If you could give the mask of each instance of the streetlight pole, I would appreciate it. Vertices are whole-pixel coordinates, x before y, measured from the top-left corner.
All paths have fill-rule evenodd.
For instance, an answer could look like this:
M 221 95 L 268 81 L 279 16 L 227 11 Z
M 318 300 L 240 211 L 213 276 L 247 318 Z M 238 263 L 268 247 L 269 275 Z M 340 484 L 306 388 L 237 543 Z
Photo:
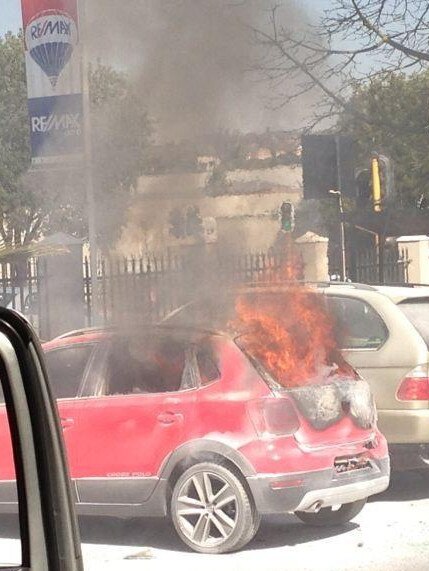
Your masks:
M 337 190 L 329 190 L 329 194 L 338 196 L 339 209 L 340 213 L 340 220 L 341 242 L 341 279 L 344 283 L 346 280 L 346 254 L 345 233 L 345 229 L 344 212 L 342 195 L 341 191 Z

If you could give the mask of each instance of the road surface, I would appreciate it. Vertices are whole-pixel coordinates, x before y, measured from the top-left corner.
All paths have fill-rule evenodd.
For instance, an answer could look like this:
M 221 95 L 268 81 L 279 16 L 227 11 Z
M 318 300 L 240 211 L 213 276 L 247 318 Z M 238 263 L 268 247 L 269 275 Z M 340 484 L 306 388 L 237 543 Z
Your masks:
M 292 516 L 268 518 L 264 521 L 254 541 L 242 552 L 224 556 L 207 556 L 188 552 L 176 538 L 173 530 L 164 522 L 155 520 L 124 522 L 114 520 L 86 518 L 81 521 L 81 528 L 85 566 L 86 571 L 133 571 L 137 570 L 162 571 L 169 568 L 190 571 L 219 571 L 220 565 L 223 571 L 356 571 L 425 571 L 429 569 L 429 470 L 427 478 L 416 474 L 404 474 L 395 478 L 390 489 L 369 503 L 354 521 L 339 529 L 322 529 L 306 527 Z M 14 523 L 9 516 L 0 519 L 0 562 L 19 563 L 19 546 Z

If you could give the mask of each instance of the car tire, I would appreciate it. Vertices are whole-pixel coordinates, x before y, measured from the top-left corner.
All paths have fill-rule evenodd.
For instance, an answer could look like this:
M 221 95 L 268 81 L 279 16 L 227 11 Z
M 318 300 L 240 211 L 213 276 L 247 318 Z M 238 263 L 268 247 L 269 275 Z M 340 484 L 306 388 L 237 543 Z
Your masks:
M 260 515 L 257 511 L 250 493 L 247 489 L 237 473 L 227 467 L 209 462 L 203 462 L 195 465 L 186 470 L 179 478 L 174 486 L 171 501 L 171 515 L 174 526 L 178 535 L 183 542 L 195 551 L 202 553 L 213 554 L 229 553 L 241 549 L 255 536 L 260 524 Z
M 307 525 L 316 526 L 336 526 L 343 525 L 351 520 L 358 515 L 366 504 L 367 499 L 364 499 L 341 505 L 338 510 L 331 507 L 322 508 L 317 512 L 295 512 L 296 516 Z

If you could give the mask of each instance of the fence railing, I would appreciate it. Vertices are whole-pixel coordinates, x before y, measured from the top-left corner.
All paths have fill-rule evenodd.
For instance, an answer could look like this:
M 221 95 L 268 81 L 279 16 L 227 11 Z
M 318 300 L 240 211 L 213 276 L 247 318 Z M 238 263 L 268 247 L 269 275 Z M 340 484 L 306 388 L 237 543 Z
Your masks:
M 292 275 L 302 279 L 304 266 L 301 258 L 297 257 L 292 261 L 283 254 L 268 252 L 237 254 L 220 253 L 203 247 L 179 254 L 167 253 L 160 255 L 151 254 L 137 258 L 103 258 L 99 260 L 97 276 L 98 286 L 98 297 L 94 305 L 89 260 L 85 258 L 83 267 L 82 295 L 85 314 L 83 321 L 87 326 L 123 320 L 154 322 L 160 320 L 170 312 L 200 295 L 207 293 L 213 295 L 234 284 L 263 283 L 282 283 Z M 46 324 L 51 318 L 50 290 L 46 285 L 53 277 L 47 275 L 43 258 L 39 261 L 33 259 L 26 262 L 0 264 L 0 305 L 13 308 L 26 314 L 37 330 L 43 320 L 45 330 L 49 330 Z M 384 276 L 386 282 L 405 284 L 408 280 L 408 267 L 410 262 L 407 251 L 400 255 L 395 248 L 386 249 L 384 260 Z M 356 280 L 365 283 L 378 283 L 379 272 L 377 256 L 374 252 L 365 252 L 357 255 L 355 271 Z M 82 277 L 77 276 L 78 283 Z
M 390 248 L 386 248 L 384 252 L 382 268 L 383 279 L 383 283 L 406 283 L 409 281 L 408 272 L 410 261 L 407 250 L 400 251 L 395 247 Z M 372 284 L 380 284 L 380 266 L 377 251 L 371 250 L 365 252 L 361 252 L 357 254 L 354 274 L 357 282 Z
M 39 322 L 39 317 L 41 312 L 40 299 L 38 294 L 40 290 L 40 272 L 38 260 L 34 259 L 15 263 L 0 263 L 0 305 L 24 313 L 30 321 L 37 329 Z
M 105 258 L 98 261 L 98 291 L 97 312 L 101 321 L 106 322 L 131 319 L 134 321 L 139 319 L 151 322 L 160 320 L 173 310 L 201 294 L 209 292 L 214 296 L 220 290 L 233 284 L 264 283 L 277 283 L 285 280 L 287 264 L 286 256 L 273 253 L 251 253 L 221 256 L 210 251 L 204 250 L 199 251 L 195 250 L 187 254 L 173 255 L 169 253 L 162 255 L 152 255 L 139 258 L 121 259 Z M 92 294 L 89 259 L 84 260 L 84 288 L 88 322 L 93 323 L 94 305 L 92 301 Z M 294 273 L 298 278 L 302 278 L 303 263 L 300 257 L 295 261 L 296 267 L 290 274 Z

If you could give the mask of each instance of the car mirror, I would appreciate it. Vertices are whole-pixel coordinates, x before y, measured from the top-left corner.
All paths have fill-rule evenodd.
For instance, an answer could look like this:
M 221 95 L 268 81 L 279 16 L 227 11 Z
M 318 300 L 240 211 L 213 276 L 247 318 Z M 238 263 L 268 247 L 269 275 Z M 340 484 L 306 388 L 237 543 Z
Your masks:
M 61 431 L 54 401 L 49 386 L 41 348 L 36 335 L 26 320 L 15 312 L 0 307 L 0 376 L 10 428 L 17 483 L 22 556 L 22 565 L 18 568 L 30 571 L 83 571 L 80 542 Z

